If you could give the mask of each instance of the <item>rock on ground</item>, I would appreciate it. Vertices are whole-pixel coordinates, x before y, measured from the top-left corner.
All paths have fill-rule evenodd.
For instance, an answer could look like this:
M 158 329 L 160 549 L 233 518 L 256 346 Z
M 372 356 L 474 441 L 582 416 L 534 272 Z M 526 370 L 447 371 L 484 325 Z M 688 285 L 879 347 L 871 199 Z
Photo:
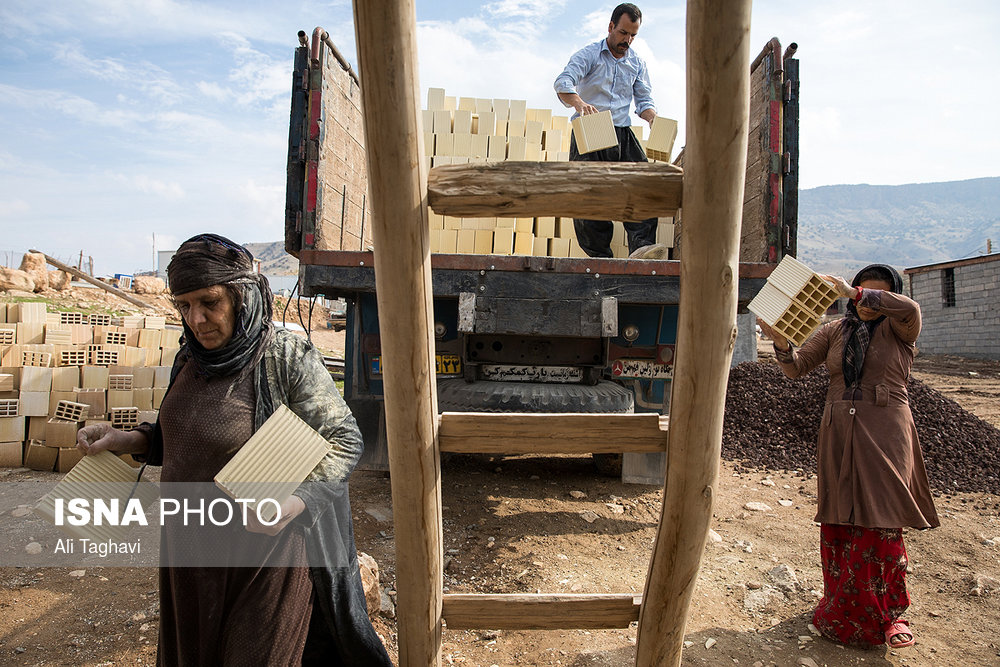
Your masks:
M 377 562 L 371 556 L 366 553 L 358 551 L 358 555 L 359 567 L 368 611 L 370 618 L 375 616 L 380 612 L 382 599 L 379 581 L 379 570 Z
M 5 267 L 0 267 L 0 290 L 8 291 L 15 290 L 33 293 L 35 290 L 35 282 L 29 274 L 19 269 L 12 269 Z
M 53 270 L 48 272 L 48 282 L 49 288 L 58 291 L 63 291 L 70 285 L 71 279 L 70 274 L 60 270 Z
M 29 253 L 24 254 L 19 269 L 25 272 L 31 277 L 35 284 L 34 291 L 39 292 L 49 287 L 49 279 L 46 260 L 41 253 Z
M 132 284 L 133 291 L 138 294 L 163 294 L 166 290 L 166 285 L 164 279 L 154 276 L 134 276 Z

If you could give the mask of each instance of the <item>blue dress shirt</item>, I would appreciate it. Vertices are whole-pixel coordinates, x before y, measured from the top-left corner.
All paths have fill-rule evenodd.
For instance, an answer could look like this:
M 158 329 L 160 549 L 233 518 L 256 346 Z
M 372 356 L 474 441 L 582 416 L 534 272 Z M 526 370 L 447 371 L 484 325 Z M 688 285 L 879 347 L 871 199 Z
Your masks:
M 634 96 L 637 115 L 648 109 L 655 109 L 652 99 L 647 67 L 644 61 L 629 48 L 624 57 L 616 59 L 608 48 L 606 38 L 578 50 L 572 57 L 563 72 L 555 79 L 554 88 L 557 93 L 576 93 L 586 102 L 601 111 L 610 110 L 614 125 L 618 127 L 630 127 L 629 110 Z

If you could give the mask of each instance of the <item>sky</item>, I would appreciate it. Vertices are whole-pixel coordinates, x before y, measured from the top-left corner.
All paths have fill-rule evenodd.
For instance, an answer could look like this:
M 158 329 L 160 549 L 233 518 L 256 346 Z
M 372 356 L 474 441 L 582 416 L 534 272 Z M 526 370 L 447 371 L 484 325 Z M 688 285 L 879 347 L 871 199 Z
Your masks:
M 322 26 L 358 70 L 350 2 L 123 0 L 2 0 L 0 14 L 0 264 L 17 265 L 24 250 L 36 248 L 64 260 L 91 255 L 98 276 L 154 269 L 154 248 L 167 251 L 194 234 L 210 230 L 244 243 L 282 240 L 291 72 L 298 31 Z M 755 1 L 751 29 L 751 58 L 775 35 L 784 46 L 796 41 L 801 72 L 800 188 L 859 183 L 890 185 L 999 176 L 1000 134 L 995 130 L 1000 106 L 1000 4 L 989 0 L 958 0 L 954 2 L 867 0 Z M 443 87 L 450 96 L 525 99 L 530 108 L 551 108 L 564 115 L 551 84 L 575 50 L 605 37 L 614 2 L 551 0 L 417 1 L 419 72 L 422 100 L 428 87 Z M 680 121 L 679 146 L 684 134 L 684 3 L 677 0 L 639 3 L 644 19 L 632 48 L 648 62 L 657 112 Z

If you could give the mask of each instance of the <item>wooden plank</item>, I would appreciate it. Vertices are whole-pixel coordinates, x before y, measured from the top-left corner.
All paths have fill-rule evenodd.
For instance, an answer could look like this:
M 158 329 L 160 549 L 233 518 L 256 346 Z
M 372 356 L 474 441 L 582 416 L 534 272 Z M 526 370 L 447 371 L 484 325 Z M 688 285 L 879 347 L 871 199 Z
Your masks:
M 439 416 L 439 441 L 441 451 L 465 453 L 532 454 L 578 454 L 632 452 L 666 452 L 666 433 L 670 418 L 653 413 L 625 414 L 533 413 L 462 413 L 446 412 Z
M 517 162 L 508 161 L 436 167 L 430 171 L 428 186 L 429 204 L 437 214 L 459 217 L 561 217 L 639 221 L 647 218 L 672 216 L 681 205 L 682 170 L 672 164 L 658 163 L 552 162 Z
M 642 597 L 631 594 L 444 594 L 442 613 L 449 630 L 478 628 L 501 629 L 539 629 L 624 628 L 638 620 Z
M 43 254 L 47 263 L 59 269 L 115 295 L 122 299 L 139 307 L 149 310 L 157 310 L 157 308 L 117 288 L 102 282 L 37 250 L 33 249 L 28 252 Z
M 442 531 L 440 457 L 437 444 L 434 319 L 432 298 L 427 191 L 418 71 L 416 18 L 413 0 L 354 0 L 353 7 L 359 69 L 365 78 L 362 95 L 370 193 L 374 202 L 370 222 L 373 232 L 378 311 L 381 330 L 384 397 L 393 505 L 396 549 L 406 556 L 396 562 L 398 661 L 399 666 L 438 665 L 441 659 Z
M 678 313 L 677 352 L 672 383 L 670 450 L 662 510 L 644 594 L 636 648 L 636 667 L 680 666 L 685 628 L 711 520 L 720 458 L 727 381 L 736 331 L 737 285 L 741 210 L 744 192 L 748 122 L 750 0 L 720 3 L 709 0 L 688 0 L 686 58 L 687 73 L 687 125 L 684 194 L 685 235 L 680 278 L 683 288 Z

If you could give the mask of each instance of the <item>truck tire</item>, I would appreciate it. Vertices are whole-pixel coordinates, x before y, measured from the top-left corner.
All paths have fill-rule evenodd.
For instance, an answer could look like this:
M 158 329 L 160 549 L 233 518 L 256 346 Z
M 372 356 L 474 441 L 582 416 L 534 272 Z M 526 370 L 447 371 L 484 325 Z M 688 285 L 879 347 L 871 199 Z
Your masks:
M 590 413 L 632 413 L 634 408 L 634 398 L 632 392 L 616 383 L 602 380 L 595 385 L 557 384 L 479 381 L 470 383 L 462 379 L 449 379 L 438 382 L 438 408 L 440 412 L 518 412 L 541 413 L 577 412 Z M 592 454 L 595 469 L 599 474 L 612 477 L 621 477 L 622 455 L 618 453 L 596 454 Z
M 595 385 L 479 381 L 470 383 L 458 378 L 438 381 L 438 408 L 440 412 L 513 412 L 546 413 L 576 412 L 587 413 L 632 413 L 634 406 L 633 394 L 628 390 L 615 382 L 601 381 Z

